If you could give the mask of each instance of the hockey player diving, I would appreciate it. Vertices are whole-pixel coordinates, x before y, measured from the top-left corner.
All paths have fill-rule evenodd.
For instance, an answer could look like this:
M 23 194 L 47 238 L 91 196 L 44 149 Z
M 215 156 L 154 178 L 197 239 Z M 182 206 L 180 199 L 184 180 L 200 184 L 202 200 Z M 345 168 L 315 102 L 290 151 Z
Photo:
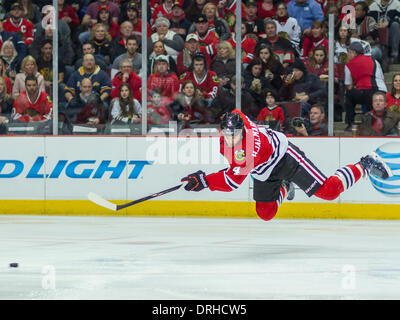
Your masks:
M 208 187 L 211 191 L 220 191 L 229 192 L 237 189 L 249 174 L 254 178 L 253 197 L 256 203 L 256 211 L 259 217 L 264 220 L 271 220 L 276 215 L 278 208 L 285 198 L 291 201 L 294 197 L 294 183 L 310 197 L 314 196 L 326 200 L 334 200 L 344 191 L 351 187 L 362 177 L 369 175 L 377 176 L 382 179 L 387 179 L 393 175 L 390 169 L 380 157 L 374 152 L 361 158 L 359 162 L 349 165 L 337 170 L 331 177 L 326 177 L 306 156 L 297 146 L 290 142 L 283 133 L 262 127 L 255 124 L 239 110 L 234 110 L 229 113 L 225 113 L 220 123 L 220 152 L 228 161 L 230 166 L 218 172 L 206 175 L 206 173 L 200 170 L 185 177 L 180 180 L 187 183 L 183 187 L 188 191 L 200 191 Z

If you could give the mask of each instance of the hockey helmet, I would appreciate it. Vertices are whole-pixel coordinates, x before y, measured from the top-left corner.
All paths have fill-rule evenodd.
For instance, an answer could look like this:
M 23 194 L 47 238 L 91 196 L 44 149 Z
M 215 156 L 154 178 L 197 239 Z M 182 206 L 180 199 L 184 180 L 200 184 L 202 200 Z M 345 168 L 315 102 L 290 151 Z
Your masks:
M 228 112 L 223 115 L 220 125 L 222 135 L 226 135 L 233 136 L 238 134 L 241 133 L 244 127 L 244 122 L 242 118 L 239 113 L 232 113 Z

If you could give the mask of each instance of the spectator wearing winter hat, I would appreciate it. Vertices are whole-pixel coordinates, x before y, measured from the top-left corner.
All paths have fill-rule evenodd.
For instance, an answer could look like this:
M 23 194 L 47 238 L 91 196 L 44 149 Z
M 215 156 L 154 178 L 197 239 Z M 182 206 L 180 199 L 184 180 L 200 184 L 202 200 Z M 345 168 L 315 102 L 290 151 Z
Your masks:
M 173 57 L 176 62 L 178 54 L 184 49 L 184 41 L 180 35 L 169 29 L 170 27 L 170 22 L 167 18 L 163 17 L 158 17 L 154 25 L 156 29 L 156 32 L 152 34 L 148 41 L 148 49 L 150 53 L 153 50 L 153 46 L 155 42 L 160 40 L 164 43 L 167 53 Z
M 291 73 L 284 78 L 284 84 L 280 90 L 279 94 L 282 100 L 293 100 L 301 103 L 301 116 L 306 117 L 310 111 L 311 105 L 318 103 L 326 105 L 327 91 L 318 76 L 308 72 L 306 67 L 300 59 L 296 58 L 294 62 L 290 67 Z
M 347 125 L 345 129 L 346 131 L 350 131 L 354 122 L 355 114 L 355 105 L 360 104 L 365 105 L 368 112 L 372 107 L 372 96 L 377 90 L 387 92 L 382 69 L 378 61 L 373 59 L 371 56 L 364 55 L 364 50 L 362 45 L 359 41 L 354 41 L 349 45 L 348 52 L 349 61 L 345 66 L 345 84 L 347 89 L 346 94 L 346 102 L 345 106 L 346 110 L 346 117 L 345 121 Z

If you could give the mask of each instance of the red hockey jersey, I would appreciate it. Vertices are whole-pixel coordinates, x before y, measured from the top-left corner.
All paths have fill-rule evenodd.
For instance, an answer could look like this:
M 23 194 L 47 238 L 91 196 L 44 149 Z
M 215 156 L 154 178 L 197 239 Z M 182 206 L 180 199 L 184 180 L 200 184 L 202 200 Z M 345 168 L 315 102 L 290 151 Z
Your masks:
M 238 110 L 234 110 L 233 113 L 239 113 L 244 121 L 245 127 L 245 132 L 242 140 L 235 148 L 230 148 L 226 145 L 222 136 L 220 138 L 220 153 L 230 162 L 230 167 L 206 176 L 209 187 L 211 191 L 223 191 L 228 192 L 237 189 L 249 174 L 255 179 L 262 181 L 266 181 L 275 167 L 285 154 L 288 147 L 288 140 L 284 134 L 273 130 L 264 128 L 255 124 L 246 116 Z
M 187 80 L 191 80 L 195 83 L 196 87 L 200 88 L 202 91 L 204 99 L 205 98 L 215 98 L 218 92 L 219 81 L 217 76 L 215 72 L 210 70 L 206 71 L 208 72 L 201 78 L 198 78 L 194 72 L 189 72 L 182 74 L 180 78 L 181 84 L 181 85 Z
M 31 101 L 26 91 L 22 91 L 14 102 L 12 113 L 12 119 L 17 120 L 21 122 L 25 122 L 47 120 L 52 120 L 52 112 L 53 106 L 49 96 L 45 92 L 41 91 L 35 101 Z
M 5 31 L 10 32 L 15 32 L 19 34 L 27 46 L 31 44 L 33 41 L 33 33 L 34 25 L 28 20 L 24 18 L 20 19 L 19 23 L 15 24 L 13 22 L 11 18 L 7 18 L 3 23 L 3 27 Z
M 257 118 L 257 121 L 272 121 L 276 120 L 280 121 L 282 128 L 284 125 L 285 117 L 282 109 L 279 105 L 275 105 L 271 107 L 270 106 L 264 107 L 260 112 Z
M 193 32 L 199 37 L 199 46 L 201 47 L 205 47 L 207 52 L 210 56 L 214 56 L 216 53 L 216 47 L 219 42 L 219 38 L 217 34 L 214 31 L 208 30 L 206 34 L 204 36 L 200 36 L 197 31 Z
M 256 45 L 256 41 L 252 38 L 245 36 L 242 40 L 241 44 L 242 54 L 242 62 L 243 64 L 247 64 L 251 62 L 254 58 L 254 50 Z M 233 49 L 236 49 L 236 40 L 235 38 L 231 38 L 227 40 L 231 44 Z

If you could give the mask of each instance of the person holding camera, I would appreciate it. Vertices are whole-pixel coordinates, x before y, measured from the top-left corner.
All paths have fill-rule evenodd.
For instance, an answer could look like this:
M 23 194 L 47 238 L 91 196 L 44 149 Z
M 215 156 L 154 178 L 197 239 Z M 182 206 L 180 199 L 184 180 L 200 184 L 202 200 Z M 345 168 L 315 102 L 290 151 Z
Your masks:
M 320 105 L 313 105 L 310 110 L 309 119 L 302 118 L 298 117 L 293 118 L 292 123 L 292 127 L 294 128 L 296 136 L 328 136 L 328 130 L 327 126 L 325 122 L 325 114 L 324 107 Z

